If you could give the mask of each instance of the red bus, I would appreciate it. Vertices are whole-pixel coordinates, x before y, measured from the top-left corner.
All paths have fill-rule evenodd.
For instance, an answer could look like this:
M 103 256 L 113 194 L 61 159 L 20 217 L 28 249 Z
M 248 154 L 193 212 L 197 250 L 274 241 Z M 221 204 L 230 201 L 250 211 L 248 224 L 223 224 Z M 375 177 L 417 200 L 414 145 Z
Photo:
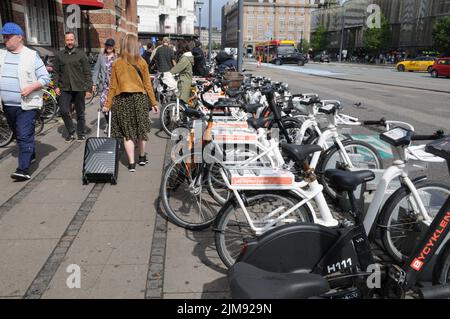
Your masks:
M 261 62 L 271 63 L 272 59 L 276 57 L 280 54 L 285 54 L 295 50 L 295 42 L 291 40 L 272 40 L 274 41 L 269 41 L 258 43 L 256 46 L 256 58 L 258 61 L 261 56 Z

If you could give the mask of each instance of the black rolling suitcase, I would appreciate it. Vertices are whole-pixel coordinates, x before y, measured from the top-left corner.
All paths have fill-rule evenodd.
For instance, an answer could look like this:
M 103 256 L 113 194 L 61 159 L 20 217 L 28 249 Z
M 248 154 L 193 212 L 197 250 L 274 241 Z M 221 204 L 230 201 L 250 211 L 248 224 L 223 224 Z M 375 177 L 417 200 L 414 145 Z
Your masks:
M 87 185 L 90 181 L 96 183 L 101 182 L 105 183 L 109 182 L 113 185 L 117 184 L 118 174 L 119 156 L 120 144 L 119 140 L 111 137 L 111 111 L 109 114 L 108 137 L 100 137 L 100 115 L 101 111 L 99 110 L 98 114 L 97 133 L 97 137 L 88 138 L 86 141 L 82 177 L 83 185 Z

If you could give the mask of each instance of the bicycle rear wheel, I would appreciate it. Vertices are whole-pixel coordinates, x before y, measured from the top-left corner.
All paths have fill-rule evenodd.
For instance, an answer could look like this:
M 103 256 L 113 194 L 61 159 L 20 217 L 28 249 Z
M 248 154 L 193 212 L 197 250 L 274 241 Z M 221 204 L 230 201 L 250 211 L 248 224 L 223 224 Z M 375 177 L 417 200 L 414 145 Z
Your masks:
M 381 230 L 381 237 L 386 250 L 398 263 L 407 260 L 416 248 L 421 237 L 428 228 L 428 226 L 422 222 L 422 216 L 419 211 L 418 204 L 407 187 L 402 187 L 389 197 L 382 209 L 379 219 L 380 221 L 379 226 Z M 414 183 L 414 184 L 429 216 L 434 218 L 450 194 L 450 186 L 445 184 L 431 181 L 424 180 Z
M 225 205 L 219 216 L 218 215 L 214 226 L 216 248 L 221 259 L 227 268 L 231 267 L 240 253 L 243 246 L 249 239 L 256 238 L 257 234 L 252 230 L 248 221 L 242 209 L 236 202 L 230 200 Z M 252 221 L 256 227 L 263 227 L 272 222 L 283 213 L 298 203 L 301 199 L 293 194 L 288 192 L 263 191 L 247 198 L 246 209 Z M 307 205 L 303 205 L 286 217 L 276 223 L 273 227 L 295 222 L 313 222 L 312 213 Z M 285 207 L 284 210 L 269 218 L 268 215 L 281 206 Z
M 209 227 L 213 222 L 221 207 L 208 192 L 207 177 L 208 164 L 202 163 L 195 163 L 194 158 L 202 159 L 201 153 L 185 154 L 177 159 L 167 168 L 161 187 L 161 193 L 162 203 L 166 213 L 170 220 L 175 224 L 186 229 L 199 230 Z
M 55 118 L 57 111 L 57 102 L 53 95 L 49 92 L 45 90 L 43 90 L 43 106 L 40 111 L 41 112 L 41 116 L 43 119 L 44 123 L 47 123 L 51 121 Z
M 41 112 L 38 110 L 36 114 L 35 125 L 35 135 L 39 135 L 43 131 L 44 127 L 44 120 L 42 116 L 41 117 Z
M 4 147 L 8 145 L 12 142 L 13 138 L 13 133 L 10 127 L 6 117 L 3 112 L 0 112 L 0 147 Z

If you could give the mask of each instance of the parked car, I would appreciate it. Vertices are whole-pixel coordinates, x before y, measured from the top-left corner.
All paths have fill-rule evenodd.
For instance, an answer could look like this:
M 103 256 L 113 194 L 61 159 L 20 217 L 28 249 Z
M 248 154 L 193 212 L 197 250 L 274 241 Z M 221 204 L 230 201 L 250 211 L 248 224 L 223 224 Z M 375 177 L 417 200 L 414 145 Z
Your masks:
M 435 61 L 435 57 L 424 56 L 420 56 L 413 59 L 406 60 L 401 62 L 397 63 L 396 68 L 399 72 L 410 71 L 410 72 L 417 71 L 422 71 L 431 72 L 432 67 Z
M 450 77 L 450 57 L 448 58 L 443 58 L 437 59 L 432 67 L 431 74 L 432 77 L 437 78 L 440 76 L 443 76 Z
M 319 54 L 315 56 L 314 55 L 313 61 L 316 62 L 326 63 L 330 63 L 330 59 L 329 55 L 322 53 L 320 54 Z
M 300 66 L 302 66 L 306 63 L 306 59 L 304 55 L 298 51 L 296 50 L 291 50 L 284 52 L 280 52 L 277 56 L 272 59 L 272 63 L 277 64 L 275 65 L 290 64 L 296 64 Z

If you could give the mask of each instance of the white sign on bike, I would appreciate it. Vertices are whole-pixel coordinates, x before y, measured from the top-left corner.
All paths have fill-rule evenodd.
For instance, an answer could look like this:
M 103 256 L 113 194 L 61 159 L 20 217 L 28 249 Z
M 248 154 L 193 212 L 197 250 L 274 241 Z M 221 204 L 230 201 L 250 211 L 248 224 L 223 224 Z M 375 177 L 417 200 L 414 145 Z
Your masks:
M 269 169 L 257 169 L 257 173 L 253 170 L 246 170 L 240 171 L 234 170 L 230 170 L 231 174 L 231 185 L 234 186 L 285 186 L 292 185 L 295 181 L 294 175 L 289 171 Z
M 213 93 L 215 92 L 210 93 L 208 92 L 203 94 L 203 97 L 206 102 L 210 104 L 214 104 L 221 98 L 225 98 L 223 97 L 225 96 L 220 93 Z

